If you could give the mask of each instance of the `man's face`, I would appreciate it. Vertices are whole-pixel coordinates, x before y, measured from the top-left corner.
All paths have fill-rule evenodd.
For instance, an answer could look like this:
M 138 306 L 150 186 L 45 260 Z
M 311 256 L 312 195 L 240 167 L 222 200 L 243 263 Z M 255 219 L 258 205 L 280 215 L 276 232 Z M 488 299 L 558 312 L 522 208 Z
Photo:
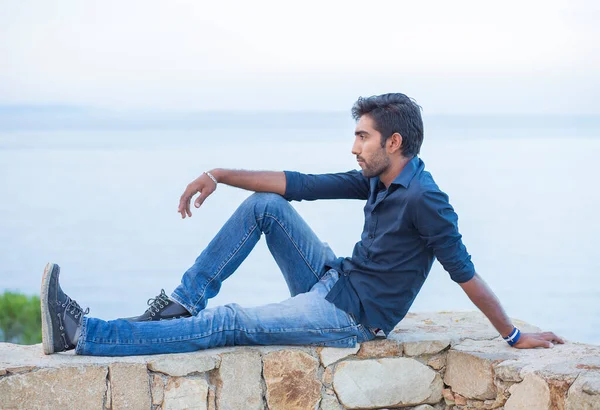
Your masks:
M 387 170 L 390 165 L 390 159 L 385 148 L 381 146 L 381 135 L 374 127 L 373 121 L 369 115 L 363 115 L 359 120 L 356 126 L 355 133 L 355 140 L 352 148 L 352 152 L 356 157 L 365 177 L 369 178 L 378 176 Z

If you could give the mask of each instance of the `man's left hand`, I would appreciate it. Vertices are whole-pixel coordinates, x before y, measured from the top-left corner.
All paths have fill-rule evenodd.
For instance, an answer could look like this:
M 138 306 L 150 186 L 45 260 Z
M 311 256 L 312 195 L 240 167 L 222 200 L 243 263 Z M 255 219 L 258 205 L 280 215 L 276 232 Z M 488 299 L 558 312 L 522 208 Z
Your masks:
M 559 337 L 552 332 L 545 332 L 541 333 L 522 333 L 517 343 L 512 347 L 523 349 L 534 348 L 539 347 L 548 348 L 552 348 L 556 344 L 564 344 L 564 340 Z

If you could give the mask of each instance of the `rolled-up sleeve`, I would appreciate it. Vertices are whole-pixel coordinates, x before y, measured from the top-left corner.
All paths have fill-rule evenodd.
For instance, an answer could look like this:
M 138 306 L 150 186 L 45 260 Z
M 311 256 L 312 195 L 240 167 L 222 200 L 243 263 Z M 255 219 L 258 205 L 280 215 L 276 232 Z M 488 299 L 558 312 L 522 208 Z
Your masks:
M 421 237 L 428 247 L 432 249 L 435 256 L 450 275 L 451 279 L 458 283 L 463 283 L 474 277 L 475 269 L 470 256 L 462 241 L 462 237 L 458 229 L 458 217 L 450 203 L 446 194 L 439 190 L 425 191 L 416 199 L 415 216 L 415 224 Z
M 305 200 L 332 199 L 360 199 L 367 200 L 369 193 L 369 182 L 360 171 L 353 170 L 344 173 L 322 174 L 307 174 L 291 171 L 284 171 L 286 178 L 286 189 L 284 197 L 288 200 L 300 201 Z

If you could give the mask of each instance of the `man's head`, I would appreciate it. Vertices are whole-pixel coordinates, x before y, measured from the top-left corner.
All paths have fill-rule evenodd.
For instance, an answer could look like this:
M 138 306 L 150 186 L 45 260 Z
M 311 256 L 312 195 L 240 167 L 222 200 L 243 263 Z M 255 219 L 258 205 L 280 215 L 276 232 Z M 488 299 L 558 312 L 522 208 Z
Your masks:
M 362 116 L 368 115 L 373 121 L 374 128 L 381 134 L 381 146 L 385 147 L 386 140 L 391 137 L 394 133 L 398 133 L 402 138 L 401 152 L 404 157 L 411 158 L 419 153 L 423 140 L 423 124 L 421 116 L 421 107 L 412 99 L 404 94 L 398 93 L 390 93 L 365 98 L 361 97 L 356 101 L 352 108 L 352 116 L 358 122 Z
M 356 138 L 352 149 L 366 177 L 382 176 L 382 174 L 393 174 L 398 164 L 407 160 L 418 154 L 423 140 L 423 125 L 420 112 L 421 107 L 417 105 L 415 101 L 403 94 L 394 93 L 358 99 L 352 109 L 352 114 L 357 123 L 355 132 Z

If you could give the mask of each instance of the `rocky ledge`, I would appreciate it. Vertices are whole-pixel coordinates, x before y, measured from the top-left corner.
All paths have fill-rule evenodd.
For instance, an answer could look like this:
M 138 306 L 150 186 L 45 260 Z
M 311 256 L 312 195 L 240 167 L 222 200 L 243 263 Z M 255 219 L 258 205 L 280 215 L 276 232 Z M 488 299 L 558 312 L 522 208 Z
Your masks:
M 600 409 L 600 347 L 569 342 L 551 349 L 519 350 L 507 346 L 480 313 L 433 313 L 409 314 L 386 339 L 378 339 L 350 349 L 282 346 L 217 349 L 193 353 L 119 358 L 78 356 L 68 353 L 44 356 L 40 345 L 24 346 L 0 343 L 0 408 L 147 409 L 344 409 L 410 408 L 415 409 L 555 409 L 559 410 Z M 516 320 L 524 331 L 533 331 L 538 329 Z

